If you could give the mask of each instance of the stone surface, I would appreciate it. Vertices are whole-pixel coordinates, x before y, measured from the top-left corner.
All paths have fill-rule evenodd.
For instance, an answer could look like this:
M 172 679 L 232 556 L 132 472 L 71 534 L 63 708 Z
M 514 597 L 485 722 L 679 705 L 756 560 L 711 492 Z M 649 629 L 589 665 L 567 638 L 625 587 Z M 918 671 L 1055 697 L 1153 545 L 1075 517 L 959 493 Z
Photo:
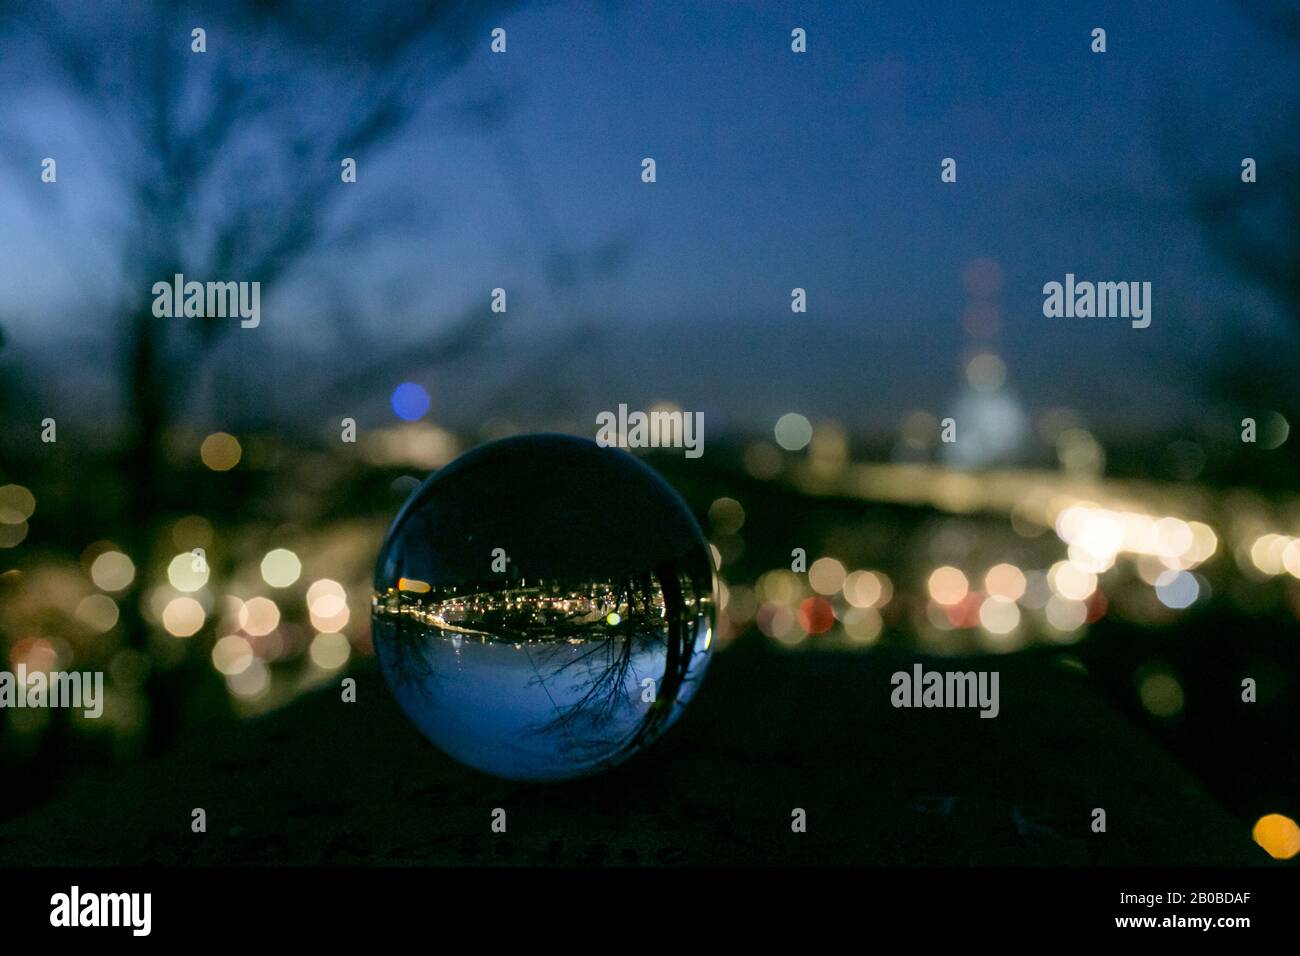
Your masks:
M 891 654 L 777 653 L 742 644 L 719 654 L 700 694 L 677 728 L 648 753 L 604 776 L 563 784 L 513 784 L 468 771 L 436 751 L 402 718 L 373 669 L 357 667 L 358 703 L 344 705 L 337 690 L 321 691 L 263 719 L 230 725 L 207 739 L 191 740 L 163 758 L 109 775 L 87 778 L 54 802 L 0 825 L 0 864 L 363 864 L 1003 864 L 1132 865 L 1245 864 L 1266 862 L 1245 825 L 1222 808 L 1141 730 L 1111 709 L 1080 674 L 1054 665 L 1049 654 L 925 662 L 929 669 L 997 668 L 1001 673 L 1001 715 L 988 721 L 974 711 L 896 710 L 889 705 L 889 677 L 918 658 Z M 1088 828 L 1094 806 L 1107 809 L 1108 833 L 1095 835 Z M 191 809 L 207 810 L 208 833 L 190 833 Z M 791 833 L 791 811 L 807 811 L 807 833 Z M 507 810 L 507 833 L 491 832 L 492 810 Z

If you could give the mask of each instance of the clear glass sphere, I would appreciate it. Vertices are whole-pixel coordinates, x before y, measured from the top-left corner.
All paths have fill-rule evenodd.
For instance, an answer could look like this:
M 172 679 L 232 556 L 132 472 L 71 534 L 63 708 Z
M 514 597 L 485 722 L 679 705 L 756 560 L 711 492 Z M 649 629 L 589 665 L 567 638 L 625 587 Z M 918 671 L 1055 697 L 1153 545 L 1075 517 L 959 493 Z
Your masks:
M 507 439 L 477 448 L 431 476 L 412 495 L 394 521 L 377 559 L 372 627 L 375 650 L 384 678 L 402 710 L 428 739 L 457 760 L 491 774 L 516 780 L 560 780 L 596 773 L 639 753 L 674 723 L 698 686 L 708 662 L 714 627 L 713 568 L 709 547 L 685 503 L 656 473 L 624 451 L 565 435 L 534 435 Z

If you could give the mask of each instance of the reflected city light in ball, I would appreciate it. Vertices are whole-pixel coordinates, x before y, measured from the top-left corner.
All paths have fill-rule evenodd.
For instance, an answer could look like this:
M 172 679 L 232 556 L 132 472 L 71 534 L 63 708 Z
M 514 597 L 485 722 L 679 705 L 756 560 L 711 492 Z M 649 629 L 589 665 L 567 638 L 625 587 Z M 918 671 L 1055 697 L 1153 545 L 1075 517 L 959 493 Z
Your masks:
M 402 711 L 429 740 L 464 764 L 501 777 L 524 780 L 562 780 L 596 773 L 640 753 L 675 722 L 698 687 L 706 667 L 715 619 L 713 561 L 699 526 L 677 494 L 650 469 L 625 452 L 562 435 L 505 438 L 464 455 L 422 484 L 397 515 L 377 559 L 371 634 L 382 674 Z M 717 508 L 720 520 L 739 528 L 737 508 L 725 503 Z M 312 658 L 319 664 L 331 664 L 330 646 L 313 643 Z M 310 605 L 314 619 L 329 595 L 322 592 Z

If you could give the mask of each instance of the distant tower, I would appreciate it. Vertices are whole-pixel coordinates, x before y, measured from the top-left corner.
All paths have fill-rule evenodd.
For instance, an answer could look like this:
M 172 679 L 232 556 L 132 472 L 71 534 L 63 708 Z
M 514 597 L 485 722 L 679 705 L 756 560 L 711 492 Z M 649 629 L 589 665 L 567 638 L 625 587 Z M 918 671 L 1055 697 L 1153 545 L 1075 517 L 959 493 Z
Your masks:
M 963 383 L 944 417 L 952 417 L 956 422 L 956 441 L 941 445 L 942 461 L 951 467 L 967 469 L 1019 463 L 1027 450 L 1028 419 L 1020 403 L 1007 385 L 1007 368 L 997 351 L 995 342 L 1000 324 L 1000 309 L 997 301 L 1002 285 L 1002 272 L 997 263 L 988 258 L 976 258 L 963 268 L 963 280 L 969 300 L 963 313 L 962 322 L 966 343 Z

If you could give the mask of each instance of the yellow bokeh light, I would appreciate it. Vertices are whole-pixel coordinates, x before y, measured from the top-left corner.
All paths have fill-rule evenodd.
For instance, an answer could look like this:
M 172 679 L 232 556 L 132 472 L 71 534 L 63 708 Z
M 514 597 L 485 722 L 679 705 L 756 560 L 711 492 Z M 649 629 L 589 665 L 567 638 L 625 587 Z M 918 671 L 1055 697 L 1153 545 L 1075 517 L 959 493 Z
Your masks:
M 852 607 L 843 615 L 842 628 L 852 644 L 872 644 L 879 638 L 883 628 L 883 622 L 879 612 L 873 607 Z
M 727 497 L 723 497 L 715 500 L 708 509 L 708 516 L 713 532 L 717 534 L 729 534 L 737 532 L 743 526 L 745 519 L 745 512 L 740 503 L 734 499 Z
M 1049 598 L 1045 605 L 1044 612 L 1049 624 L 1060 632 L 1067 633 L 1073 632 L 1084 625 L 1087 619 L 1087 607 L 1083 602 L 1067 598 L 1057 594 Z
M 11 548 L 21 544 L 28 534 L 29 526 L 27 522 L 8 524 L 0 523 L 0 548 Z
M 339 632 L 346 626 L 350 618 L 350 612 L 346 602 L 346 595 L 341 586 L 335 582 L 324 580 L 313 585 L 313 589 L 320 587 L 314 597 L 310 588 L 308 594 L 309 615 L 313 626 L 316 630 L 324 632 Z
M 0 524 L 19 525 L 24 523 L 31 517 L 34 512 L 36 504 L 35 498 L 27 488 L 16 484 L 8 484 L 0 487 Z
M 1139 695 L 1144 708 L 1156 717 L 1172 717 L 1182 711 L 1184 702 L 1184 694 L 1181 685 L 1173 675 L 1165 672 L 1155 672 L 1144 678 L 1139 687 Z
M 200 450 L 201 459 L 208 468 L 215 471 L 227 471 L 233 469 L 239 462 L 242 456 L 242 449 L 238 440 L 233 436 L 224 432 L 216 432 L 207 436 L 202 443 Z
M 960 603 L 969 592 L 969 585 L 966 575 L 958 569 L 950 566 L 943 566 L 933 571 L 928 580 L 928 591 L 935 602 L 944 605 L 952 605 Z
M 315 665 L 326 670 L 335 670 L 344 666 L 350 658 L 351 652 L 351 647 L 346 637 L 337 633 L 320 633 L 313 638 L 309 651 L 310 658 Z
M 318 579 L 309 586 L 306 593 L 306 602 L 309 610 L 317 610 L 318 603 L 320 603 L 319 613 L 328 614 L 337 613 L 338 606 L 346 599 L 346 591 L 340 583 L 331 579 Z M 338 600 L 322 604 L 322 598 L 333 598 Z
M 253 664 L 254 656 L 252 646 L 246 638 L 240 635 L 225 635 L 214 644 L 211 654 L 213 665 L 220 673 L 229 676 L 241 673 Z
M 747 473 L 758 480 L 769 480 L 779 475 L 783 463 L 780 451 L 770 443 L 764 442 L 758 442 L 750 445 L 746 448 L 744 455 L 744 463 Z
M 94 633 L 104 633 L 110 630 L 117 624 L 119 617 L 119 610 L 115 601 L 106 595 L 92 594 L 82 599 L 78 604 L 75 612 L 78 619 Z
M 268 585 L 279 588 L 287 587 L 296 582 L 301 574 L 302 567 L 299 559 L 292 551 L 282 548 L 277 548 L 267 553 L 261 563 L 261 575 Z
M 1212 557 L 1218 546 L 1218 537 L 1211 527 L 1201 522 L 1193 521 L 1188 523 L 1192 533 L 1192 545 L 1188 552 L 1183 555 L 1185 559 L 1194 564 L 1200 564 Z
M 1072 562 L 1065 561 L 1054 564 L 1048 573 L 1048 582 L 1054 592 L 1064 598 L 1076 601 L 1084 601 L 1095 592 L 1098 582 L 1096 574 L 1079 566 Z
M 845 598 L 852 607 L 863 608 L 885 606 L 892 594 L 892 588 L 887 577 L 872 571 L 858 570 L 848 575 L 844 582 L 842 590 Z
M 1257 569 L 1267 575 L 1280 575 L 1284 570 L 1283 557 L 1291 539 L 1282 535 L 1270 533 L 1263 535 L 1256 539 L 1251 548 L 1251 560 Z
M 227 687 L 234 696 L 247 700 L 255 700 L 263 696 L 269 691 L 271 680 L 270 670 L 265 663 L 253 657 L 249 665 L 238 673 L 226 676 Z
M 1274 859 L 1290 859 L 1300 854 L 1300 828 L 1295 821 L 1285 815 L 1273 813 L 1263 816 L 1255 824 L 1252 833 L 1255 842 L 1259 845 Z
M 786 646 L 794 646 L 806 639 L 807 635 L 799 626 L 795 613 L 790 607 L 773 603 L 766 603 L 760 607 L 756 619 L 760 630 L 767 636 Z
M 178 591 L 190 593 L 200 590 L 209 580 L 209 571 L 206 560 L 202 555 L 188 552 L 174 556 L 169 564 L 167 574 L 170 585 Z
M 190 597 L 176 597 L 166 603 L 162 615 L 162 623 L 167 632 L 176 637 L 190 637 L 202 628 L 206 618 L 206 613 L 198 601 Z
M 1026 579 L 1022 571 L 1017 567 L 1008 563 L 1001 563 L 990 568 L 985 576 L 985 589 L 989 595 L 1011 601 L 1017 601 L 1024 595 L 1026 587 Z
M 755 588 L 758 597 L 761 601 L 787 605 L 794 605 L 805 595 L 803 584 L 798 576 L 792 572 L 784 569 L 775 569 L 762 574 L 756 583 Z
M 1021 617 L 1019 608 L 1014 601 L 1003 597 L 988 597 L 980 606 L 979 617 L 981 626 L 990 633 L 997 635 L 1009 635 L 1019 626 Z
M 1152 546 L 1155 553 L 1163 557 L 1177 558 L 1190 551 L 1194 543 L 1194 534 L 1192 528 L 1185 522 L 1175 517 L 1165 517 L 1156 521 L 1152 530 L 1153 536 Z
M 971 359 L 966 368 L 966 377 L 971 386 L 978 391 L 989 392 L 997 391 L 1005 384 L 1007 369 L 1001 358 L 994 354 L 985 352 L 977 355 Z
M 128 587 L 134 579 L 135 569 L 133 562 L 127 555 L 119 551 L 107 551 L 96 558 L 91 566 L 90 575 L 96 586 L 106 591 L 120 591 Z
M 1283 550 L 1282 559 L 1282 564 L 1285 570 L 1294 577 L 1300 578 L 1300 539 L 1291 539 Z
M 829 595 L 840 591 L 846 579 L 846 574 L 844 566 L 840 561 L 830 557 L 822 557 L 813 562 L 808 571 L 808 578 L 810 586 L 819 594 Z
M 254 597 L 242 605 L 239 612 L 239 622 L 241 629 L 250 635 L 258 637 L 267 635 L 279 625 L 280 619 L 279 609 L 275 602 L 265 597 Z

